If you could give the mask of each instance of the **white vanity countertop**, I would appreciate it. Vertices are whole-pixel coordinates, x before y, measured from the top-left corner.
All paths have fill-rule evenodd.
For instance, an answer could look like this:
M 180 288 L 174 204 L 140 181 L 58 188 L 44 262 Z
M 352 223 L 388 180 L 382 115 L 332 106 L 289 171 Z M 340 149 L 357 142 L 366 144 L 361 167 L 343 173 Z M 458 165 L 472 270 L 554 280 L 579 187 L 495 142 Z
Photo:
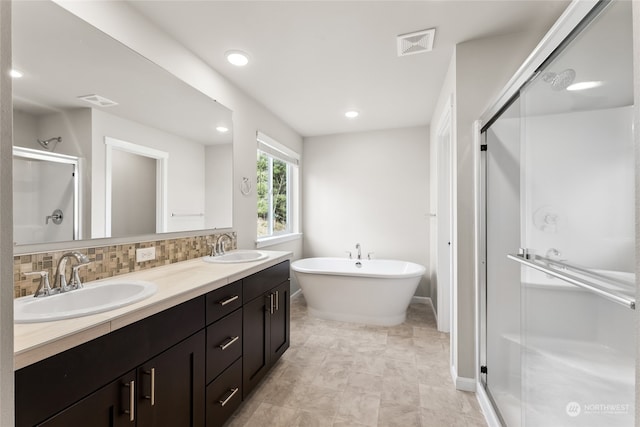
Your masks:
M 118 329 L 243 278 L 291 258 L 292 252 L 276 251 L 260 251 L 269 254 L 265 260 L 250 262 L 222 264 L 207 263 L 200 258 L 113 277 L 104 280 L 124 279 L 149 281 L 157 284 L 157 293 L 139 302 L 113 310 L 88 316 L 41 323 L 14 324 L 14 369 L 19 369 Z

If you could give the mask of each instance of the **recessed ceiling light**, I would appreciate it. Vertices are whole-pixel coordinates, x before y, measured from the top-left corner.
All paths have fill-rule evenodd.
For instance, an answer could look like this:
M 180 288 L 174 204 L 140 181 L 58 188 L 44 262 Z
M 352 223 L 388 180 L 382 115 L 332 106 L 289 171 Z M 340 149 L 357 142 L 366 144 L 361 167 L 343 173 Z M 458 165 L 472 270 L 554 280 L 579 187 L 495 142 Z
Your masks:
M 247 53 L 237 50 L 235 50 L 226 52 L 226 57 L 229 62 L 234 65 L 241 67 L 247 65 L 249 61 L 249 57 Z
M 23 77 L 23 73 L 16 69 L 11 69 L 10 72 L 10 76 L 13 78 L 19 78 Z
M 581 82 L 575 83 L 567 87 L 567 90 L 572 91 L 577 91 L 590 89 L 598 87 L 603 85 L 603 81 L 584 81 L 586 82 Z
M 225 133 L 228 132 L 229 129 L 227 127 L 223 126 L 218 126 L 217 125 L 216 130 L 221 133 Z
M 359 112 L 355 110 L 350 110 L 346 112 L 345 113 L 345 117 L 350 118 L 350 119 L 355 118 L 359 116 Z

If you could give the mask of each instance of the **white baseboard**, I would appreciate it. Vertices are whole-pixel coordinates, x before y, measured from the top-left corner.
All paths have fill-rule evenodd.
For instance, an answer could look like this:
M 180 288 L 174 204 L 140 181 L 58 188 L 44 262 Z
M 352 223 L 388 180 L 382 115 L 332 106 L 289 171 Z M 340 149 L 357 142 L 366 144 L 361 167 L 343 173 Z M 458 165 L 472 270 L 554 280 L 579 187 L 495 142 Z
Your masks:
M 476 392 L 476 381 L 474 378 L 460 377 L 457 374 L 456 367 L 451 365 L 450 370 L 453 381 L 457 390 L 473 392 Z
M 413 296 L 411 302 L 412 303 L 426 304 L 430 307 L 433 314 L 436 319 L 437 319 L 437 313 L 433 305 L 432 299 L 429 297 L 427 297 Z
M 302 293 L 302 289 L 299 289 L 297 290 L 291 294 L 290 299 L 291 299 Z
M 476 397 L 478 401 L 488 426 L 491 427 L 501 427 L 502 425 L 499 420 L 487 395 L 482 385 L 477 383 L 476 388 Z
M 427 297 L 413 296 L 411 300 L 411 303 L 428 304 L 431 298 Z

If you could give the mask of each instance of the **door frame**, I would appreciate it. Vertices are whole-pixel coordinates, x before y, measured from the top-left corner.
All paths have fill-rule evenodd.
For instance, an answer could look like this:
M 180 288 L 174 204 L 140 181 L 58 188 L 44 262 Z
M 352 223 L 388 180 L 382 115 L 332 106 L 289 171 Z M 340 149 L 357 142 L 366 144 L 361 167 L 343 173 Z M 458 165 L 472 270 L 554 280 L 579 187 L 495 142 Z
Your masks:
M 436 246 L 437 254 L 436 261 L 437 283 L 437 329 L 442 332 L 450 332 L 453 328 L 452 339 L 456 335 L 453 297 L 455 292 L 454 245 L 455 211 L 454 198 L 454 172 L 452 111 L 453 103 L 453 96 L 451 96 L 438 124 L 437 134 L 436 166 L 437 170 L 436 203 Z M 441 206 L 441 198 L 443 191 L 446 195 L 446 206 Z M 441 275 L 445 270 L 447 275 Z M 454 351 L 452 346 L 452 356 Z M 447 240 L 448 244 L 443 243 Z M 444 278 L 449 280 L 440 280 Z
M 167 225 L 168 217 L 167 213 L 168 171 L 168 162 L 169 154 L 166 152 L 110 137 L 104 137 L 105 149 L 105 160 L 106 164 L 105 171 L 105 237 L 111 237 L 112 203 L 112 154 L 114 149 L 146 157 L 152 158 L 156 160 L 156 233 L 168 232 Z

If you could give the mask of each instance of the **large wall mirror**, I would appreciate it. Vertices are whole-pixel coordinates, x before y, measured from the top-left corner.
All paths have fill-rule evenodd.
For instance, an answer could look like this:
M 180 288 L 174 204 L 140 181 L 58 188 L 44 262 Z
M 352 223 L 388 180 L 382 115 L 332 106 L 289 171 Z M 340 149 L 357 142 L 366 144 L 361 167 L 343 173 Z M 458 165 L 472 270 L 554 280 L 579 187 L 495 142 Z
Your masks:
M 157 233 L 232 227 L 232 115 L 231 111 L 51 1 L 13 2 L 12 13 L 13 67 L 23 75 L 13 80 L 14 134 L 14 245 L 38 244 L 79 239 L 128 237 Z

